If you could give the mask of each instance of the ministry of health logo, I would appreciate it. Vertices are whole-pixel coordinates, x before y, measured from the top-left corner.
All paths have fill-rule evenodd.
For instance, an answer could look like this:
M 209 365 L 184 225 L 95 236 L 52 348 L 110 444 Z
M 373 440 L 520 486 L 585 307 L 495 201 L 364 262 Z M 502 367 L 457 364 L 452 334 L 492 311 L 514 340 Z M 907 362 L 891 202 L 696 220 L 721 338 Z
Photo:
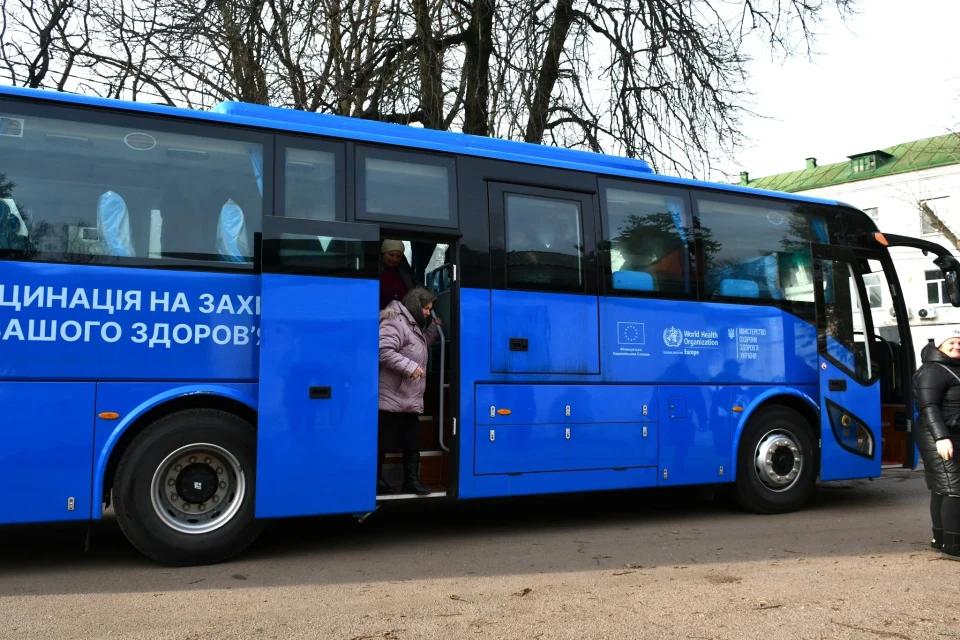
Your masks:
M 673 348 L 681 346 L 683 339 L 682 331 L 675 327 L 669 327 L 663 331 L 663 340 L 666 346 Z
M 733 328 L 728 328 L 727 332 L 730 339 L 734 338 L 736 334 L 736 330 Z

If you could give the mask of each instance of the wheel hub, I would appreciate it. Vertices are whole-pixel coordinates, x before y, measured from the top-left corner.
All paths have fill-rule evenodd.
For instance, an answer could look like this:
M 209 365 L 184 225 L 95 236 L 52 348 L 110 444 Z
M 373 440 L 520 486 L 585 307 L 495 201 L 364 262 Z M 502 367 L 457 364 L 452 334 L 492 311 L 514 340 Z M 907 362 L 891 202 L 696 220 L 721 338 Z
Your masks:
M 206 464 L 196 463 L 189 465 L 180 472 L 175 481 L 175 485 L 179 494 L 182 499 L 195 504 L 205 503 L 217 493 L 218 478 L 215 470 Z
M 770 490 L 778 492 L 787 490 L 795 483 L 803 467 L 803 455 L 794 435 L 783 431 L 775 431 L 767 434 L 761 438 L 756 450 L 755 461 L 755 469 L 759 480 Z
M 246 488 L 245 474 L 237 458 L 225 449 L 217 445 L 197 443 L 180 448 L 168 455 L 155 470 L 151 486 L 151 498 L 155 513 L 164 524 L 180 533 L 199 534 L 210 532 L 227 524 L 236 514 L 244 500 Z

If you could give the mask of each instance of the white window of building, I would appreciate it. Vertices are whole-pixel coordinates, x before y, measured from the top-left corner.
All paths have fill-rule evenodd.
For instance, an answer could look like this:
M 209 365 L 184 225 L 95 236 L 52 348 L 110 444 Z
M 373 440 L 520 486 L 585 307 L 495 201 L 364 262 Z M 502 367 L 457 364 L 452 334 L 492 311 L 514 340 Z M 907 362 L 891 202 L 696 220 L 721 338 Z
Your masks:
M 944 219 L 946 211 L 947 196 L 928 199 L 920 202 L 921 230 L 923 236 L 936 235 L 939 233 L 934 225 L 929 212 L 931 212 L 942 222 L 947 223 Z
M 883 283 L 878 275 L 871 274 L 863 275 L 869 305 L 871 309 L 881 308 L 883 305 Z
M 928 304 L 935 305 L 940 305 L 947 304 L 948 298 L 945 286 L 945 279 L 943 273 L 939 270 L 925 271 L 925 276 L 927 291 Z

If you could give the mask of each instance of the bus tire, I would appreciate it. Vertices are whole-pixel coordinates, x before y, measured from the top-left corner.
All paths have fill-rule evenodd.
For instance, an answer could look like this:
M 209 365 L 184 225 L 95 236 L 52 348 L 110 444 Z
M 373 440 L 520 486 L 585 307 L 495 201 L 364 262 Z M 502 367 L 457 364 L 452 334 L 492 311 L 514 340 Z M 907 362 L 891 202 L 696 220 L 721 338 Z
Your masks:
M 767 514 L 783 513 L 797 510 L 806 503 L 815 485 L 818 465 L 818 451 L 807 420 L 795 410 L 780 405 L 771 405 L 759 409 L 749 420 L 742 434 L 738 451 L 738 470 L 734 488 L 737 501 L 741 506 L 756 513 Z
M 201 565 L 222 562 L 238 554 L 252 543 L 262 530 L 262 523 L 254 519 L 254 501 L 256 449 L 256 430 L 249 422 L 231 413 L 209 409 L 191 409 L 177 412 L 157 420 L 136 437 L 122 455 L 114 477 L 114 509 L 122 531 L 135 548 L 160 563 L 175 566 Z

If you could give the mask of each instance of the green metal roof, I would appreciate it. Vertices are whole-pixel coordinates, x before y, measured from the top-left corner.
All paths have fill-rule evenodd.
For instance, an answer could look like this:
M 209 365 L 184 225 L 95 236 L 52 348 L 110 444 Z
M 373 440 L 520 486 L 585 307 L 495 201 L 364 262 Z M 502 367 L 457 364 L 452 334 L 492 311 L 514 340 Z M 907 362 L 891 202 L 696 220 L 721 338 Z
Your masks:
M 745 181 L 742 173 L 740 184 L 754 188 L 790 192 L 795 192 L 903 173 L 947 165 L 960 164 L 960 134 L 951 134 L 944 135 L 900 144 L 886 149 L 853 154 L 848 161 L 826 165 L 810 167 L 803 170 L 773 175 Z M 875 167 L 856 172 L 854 167 L 870 156 L 875 157 Z

